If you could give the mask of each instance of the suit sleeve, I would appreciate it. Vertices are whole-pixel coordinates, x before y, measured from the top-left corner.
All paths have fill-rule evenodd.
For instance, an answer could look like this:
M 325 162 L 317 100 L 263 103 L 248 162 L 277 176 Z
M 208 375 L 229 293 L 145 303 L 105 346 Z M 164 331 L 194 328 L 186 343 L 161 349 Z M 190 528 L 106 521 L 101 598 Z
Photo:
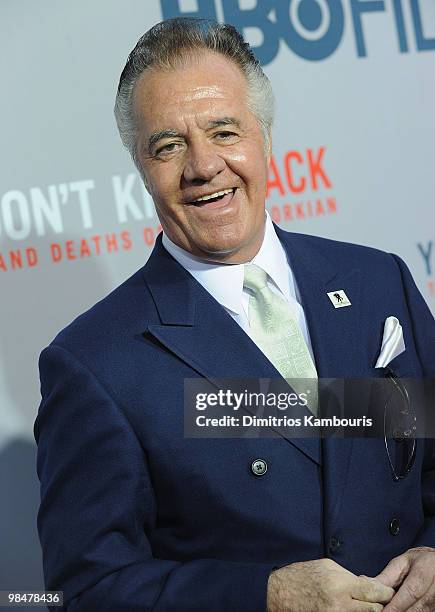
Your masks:
M 125 415 L 92 373 L 67 350 L 52 344 L 41 354 L 40 367 L 42 400 L 35 425 L 35 436 L 38 446 L 38 473 L 41 483 L 41 502 L 38 518 L 38 528 L 43 551 L 44 574 L 47 590 L 62 590 L 64 594 L 64 609 L 73 612 L 94 610 L 153 611 L 191 611 L 264 612 L 266 608 L 267 579 L 272 568 L 270 564 L 239 563 L 210 559 L 196 559 L 185 562 L 155 558 L 146 534 L 154 523 L 156 516 L 156 501 L 147 467 L 146 454 Z
M 433 395 L 435 375 L 435 321 L 433 316 L 416 286 L 411 274 L 405 263 L 399 257 L 394 256 L 401 273 L 412 327 L 412 331 L 424 378 L 431 379 L 430 386 L 432 392 L 430 396 L 433 402 Z M 425 520 L 424 526 L 412 546 L 428 546 L 435 547 L 435 439 L 428 438 L 423 442 L 425 450 L 421 485 Z M 426 408 L 431 411 L 435 410 L 435 405 L 431 402 Z

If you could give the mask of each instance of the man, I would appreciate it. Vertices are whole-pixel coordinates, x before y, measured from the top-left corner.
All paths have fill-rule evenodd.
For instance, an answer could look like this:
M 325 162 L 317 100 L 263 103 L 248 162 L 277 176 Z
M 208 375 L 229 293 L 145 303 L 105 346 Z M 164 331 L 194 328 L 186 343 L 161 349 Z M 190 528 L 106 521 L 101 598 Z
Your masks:
M 119 84 L 115 112 L 120 132 L 153 198 L 163 231 L 146 265 L 122 285 L 61 332 L 41 356 L 42 401 L 35 428 L 42 499 L 38 518 L 47 588 L 63 590 L 67 610 L 199 610 L 203 611 L 434 610 L 435 594 L 435 446 L 418 439 L 413 468 L 395 479 L 382 440 L 323 440 L 321 450 L 317 441 L 291 438 L 189 439 L 183 434 L 183 398 L 185 378 L 287 378 L 291 365 L 293 377 L 382 377 L 386 371 L 375 369 L 386 319 L 393 316 L 402 324 L 406 349 L 387 364 L 398 376 L 435 377 L 435 324 L 403 261 L 380 251 L 281 231 L 264 215 L 273 103 L 269 82 L 241 37 L 232 27 L 191 19 L 177 19 L 158 24 L 142 37 L 130 55 Z M 344 291 L 352 307 L 335 309 L 326 293 Z M 288 360 L 275 358 L 275 350 L 289 335 Z M 264 310 L 275 323 L 265 329 Z

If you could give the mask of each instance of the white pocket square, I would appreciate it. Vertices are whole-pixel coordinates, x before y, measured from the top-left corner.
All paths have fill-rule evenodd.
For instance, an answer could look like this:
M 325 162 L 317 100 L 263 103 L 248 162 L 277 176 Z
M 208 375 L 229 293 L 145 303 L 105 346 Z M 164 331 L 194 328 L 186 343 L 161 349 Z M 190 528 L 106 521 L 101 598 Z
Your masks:
M 406 350 L 403 335 L 403 330 L 398 319 L 394 316 L 390 316 L 385 320 L 382 344 L 381 350 L 376 363 L 375 368 L 381 368 L 385 367 L 396 357 Z

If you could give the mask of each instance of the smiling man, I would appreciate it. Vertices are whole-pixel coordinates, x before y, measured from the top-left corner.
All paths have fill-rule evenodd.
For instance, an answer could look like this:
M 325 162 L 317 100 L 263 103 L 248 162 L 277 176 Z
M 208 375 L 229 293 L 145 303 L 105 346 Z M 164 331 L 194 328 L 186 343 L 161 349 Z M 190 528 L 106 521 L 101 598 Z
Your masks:
M 267 168 L 264 137 L 258 121 L 247 106 L 248 85 L 237 65 L 218 53 L 202 51 L 191 57 L 179 58 L 176 67 L 164 70 L 155 68 L 149 70 L 138 80 L 133 99 L 133 111 L 140 127 L 137 146 L 138 162 L 154 201 L 164 232 L 177 245 L 196 256 L 225 263 L 241 263 L 251 260 L 257 253 L 263 241 Z M 162 105 L 162 100 L 172 101 Z
M 271 438 L 184 438 L 184 380 L 191 378 L 300 378 L 385 376 L 385 368 L 375 369 L 386 321 L 400 320 L 406 349 L 392 353 L 388 371 L 418 377 L 435 377 L 435 323 L 402 260 L 392 255 L 353 245 L 285 232 L 274 226 L 265 211 L 266 180 L 271 147 L 273 100 L 270 84 L 243 38 L 230 26 L 192 19 L 173 19 L 157 25 L 141 38 L 129 57 L 119 83 L 115 111 L 120 134 L 152 196 L 163 230 L 146 265 L 126 282 L 61 332 L 43 353 L 40 360 L 42 401 L 35 426 L 42 499 L 38 522 L 43 551 L 47 590 L 63 590 L 66 610 L 131 610 L 225 612 L 435 610 L 435 450 L 432 441 L 419 439 L 412 452 L 412 467 L 397 475 L 381 439 L 368 440 Z M 341 296 L 344 291 L 353 308 L 334 309 L 327 292 Z M 307 407 L 307 414 L 320 410 L 316 400 Z
M 175 244 L 196 256 L 225 263 L 242 263 L 251 260 L 257 253 L 263 241 L 267 171 L 270 139 L 268 132 L 266 137 L 258 120 L 248 106 L 248 83 L 238 65 L 219 53 L 204 49 L 182 54 L 172 58 L 173 65 L 165 68 L 157 62 L 139 77 L 132 99 L 132 113 L 139 129 L 136 147 L 137 163 L 153 198 L 164 232 Z M 123 119 L 118 110 L 118 120 L 122 126 Z

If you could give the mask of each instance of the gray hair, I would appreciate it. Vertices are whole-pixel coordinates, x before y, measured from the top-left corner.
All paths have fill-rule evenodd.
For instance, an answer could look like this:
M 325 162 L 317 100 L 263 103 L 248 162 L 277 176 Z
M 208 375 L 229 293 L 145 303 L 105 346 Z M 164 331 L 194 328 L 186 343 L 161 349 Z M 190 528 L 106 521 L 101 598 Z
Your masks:
M 263 134 L 266 153 L 269 148 L 274 111 L 274 98 L 270 83 L 249 46 L 238 31 L 233 26 L 209 20 L 190 18 L 175 18 L 158 23 L 143 35 L 129 55 L 125 66 L 121 74 L 116 97 L 114 112 L 121 140 L 130 153 L 137 168 L 141 172 L 137 152 L 137 127 L 132 105 L 134 89 L 142 73 L 150 68 L 172 69 L 180 65 L 180 61 L 187 55 L 203 50 L 209 50 L 220 53 L 236 64 L 246 78 L 248 87 L 248 106 L 260 125 Z

